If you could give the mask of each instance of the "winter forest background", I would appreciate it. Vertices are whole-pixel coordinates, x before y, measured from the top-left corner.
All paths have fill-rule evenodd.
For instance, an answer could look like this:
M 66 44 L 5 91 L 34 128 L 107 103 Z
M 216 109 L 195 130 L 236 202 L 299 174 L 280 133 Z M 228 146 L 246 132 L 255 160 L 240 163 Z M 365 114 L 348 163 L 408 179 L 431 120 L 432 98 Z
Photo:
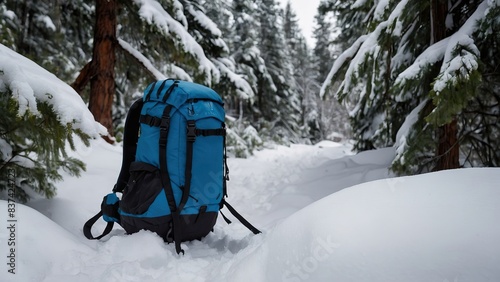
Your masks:
M 214 88 L 225 99 L 229 131 L 228 148 L 232 156 L 246 157 L 270 144 L 314 144 L 322 140 L 352 141 L 356 152 L 394 146 L 397 153 L 391 168 L 396 174 L 405 175 L 452 168 L 478 166 L 499 166 L 500 162 L 500 54 L 500 0 L 441 0 L 431 1 L 409 0 L 321 0 L 316 17 L 315 46 L 308 46 L 289 3 L 284 10 L 276 0 L 106 0 L 32 1 L 6 0 L 0 4 L 0 44 L 35 62 L 69 85 L 81 96 L 96 119 L 108 129 L 108 142 L 120 142 L 127 109 L 151 81 L 170 77 L 192 81 Z M 0 189 L 6 189 L 8 168 L 15 167 L 21 181 L 15 182 L 20 192 L 15 195 L 21 200 L 28 200 L 30 188 L 50 198 L 55 190 L 53 182 L 60 179 L 60 167 L 76 175 L 85 167 L 83 162 L 68 155 L 67 150 L 74 149 L 73 140 L 75 134 L 86 142 L 95 136 L 77 125 L 49 101 L 58 93 L 43 93 L 47 98 L 30 100 L 15 91 L 23 87 L 12 78 L 12 65 L 2 62 L 7 51 L 0 53 L 0 176 Z

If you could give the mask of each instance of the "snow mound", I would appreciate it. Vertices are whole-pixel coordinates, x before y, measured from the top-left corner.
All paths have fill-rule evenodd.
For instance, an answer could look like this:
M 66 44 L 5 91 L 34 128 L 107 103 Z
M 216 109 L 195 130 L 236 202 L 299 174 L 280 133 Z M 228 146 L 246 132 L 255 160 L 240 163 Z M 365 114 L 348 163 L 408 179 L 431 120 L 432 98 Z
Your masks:
M 74 258 L 81 258 L 88 257 L 92 250 L 81 242 L 78 238 L 61 227 L 37 211 L 27 206 L 19 204 L 15 204 L 15 216 L 14 221 L 4 222 L 9 229 L 2 227 L 2 232 L 0 232 L 0 247 L 2 251 L 2 255 L 6 261 L 5 257 L 11 253 L 10 248 L 15 250 L 14 255 L 16 259 L 15 264 L 14 274 L 7 273 L 5 266 L 2 268 L 1 281 L 41 281 L 48 275 L 63 275 L 70 277 L 77 274 L 78 265 L 80 261 Z M 8 201 L 0 200 L 0 208 L 6 215 L 8 210 Z M 7 269 L 12 269 L 7 265 Z
M 267 234 L 263 244 L 244 253 L 228 272 L 226 281 L 333 281 L 466 281 L 498 281 L 500 277 L 500 222 L 498 216 L 500 212 L 500 169 L 461 169 L 411 177 L 384 179 L 362 184 L 337 192 L 310 205 L 289 217 Z
M 255 236 L 227 214 L 235 223 L 228 225 L 220 218 L 213 231 L 201 241 L 182 243 L 185 256 L 178 256 L 173 246 L 165 243 L 157 235 L 147 231 L 126 235 L 123 229 L 116 225 L 110 235 L 99 241 L 89 241 L 82 234 L 82 225 L 98 211 L 102 197 L 111 190 L 121 165 L 121 148 L 98 139 L 91 142 L 92 146 L 77 151 L 87 162 L 88 169 L 81 178 L 66 176 L 55 199 L 38 199 L 29 203 L 32 208 L 16 204 L 16 275 L 10 274 L 6 263 L 10 233 L 6 216 L 0 232 L 0 249 L 5 261 L 0 270 L 0 281 L 85 282 L 89 281 L 124 282 L 169 281 L 278 281 L 429 282 L 500 281 L 500 219 L 500 168 L 461 169 L 410 177 L 390 178 L 387 169 L 395 153 L 394 148 L 381 149 L 350 155 L 350 146 L 338 146 L 329 142 L 324 146 L 297 145 L 260 151 L 248 159 L 229 159 L 231 175 L 229 200 L 248 220 L 264 233 Z M 104 229 L 104 220 L 95 224 L 94 236 Z M 0 200 L 0 209 L 7 213 L 7 203 Z

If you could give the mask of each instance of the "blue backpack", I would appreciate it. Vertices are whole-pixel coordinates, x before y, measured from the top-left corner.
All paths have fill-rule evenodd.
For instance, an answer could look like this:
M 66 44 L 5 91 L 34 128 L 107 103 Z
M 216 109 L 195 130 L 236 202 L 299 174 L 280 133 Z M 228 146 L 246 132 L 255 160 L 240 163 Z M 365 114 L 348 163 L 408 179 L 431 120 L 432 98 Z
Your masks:
M 111 231 L 115 222 L 120 224 L 129 235 L 144 229 L 155 232 L 167 242 L 175 242 L 177 254 L 183 252 L 179 243 L 202 238 L 212 231 L 220 211 L 225 206 L 241 222 L 255 234 L 261 233 L 241 216 L 224 200 L 227 195 L 226 182 L 229 178 L 225 142 L 226 130 L 224 121 L 225 115 L 222 99 L 214 90 L 198 84 L 179 80 L 168 79 L 150 84 L 146 89 L 142 98 L 133 103 L 126 118 L 124 134 L 122 167 L 113 192 L 105 196 L 101 205 L 101 211 L 84 224 L 83 233 L 89 239 L 100 239 Z M 94 237 L 91 232 L 92 225 L 101 217 L 108 223 L 104 232 L 100 236 Z M 123 193 L 120 201 L 116 192 Z M 231 222 L 221 213 L 226 222 Z

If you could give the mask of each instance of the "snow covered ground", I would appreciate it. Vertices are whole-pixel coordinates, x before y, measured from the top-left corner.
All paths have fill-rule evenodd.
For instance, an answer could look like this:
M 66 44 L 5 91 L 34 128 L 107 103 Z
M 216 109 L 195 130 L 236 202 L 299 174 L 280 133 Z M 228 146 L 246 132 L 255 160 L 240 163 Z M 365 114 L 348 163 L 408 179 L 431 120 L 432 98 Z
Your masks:
M 411 177 L 392 178 L 386 169 L 396 152 L 391 148 L 352 155 L 348 145 L 324 142 L 315 146 L 296 145 L 261 151 L 250 159 L 230 159 L 229 202 L 264 234 L 254 236 L 236 220 L 229 226 L 220 218 L 213 233 L 200 241 L 183 244 L 186 254 L 178 257 L 172 245 L 166 245 L 157 235 L 146 231 L 127 236 L 119 226 L 101 241 L 89 241 L 82 234 L 82 224 L 97 212 L 103 196 L 113 188 L 121 163 L 121 148 L 97 140 L 89 148 L 81 147 L 77 153 L 87 162 L 87 170 L 81 178 L 66 177 L 58 186 L 58 196 L 51 200 L 37 199 L 26 205 L 16 204 L 15 255 L 15 274 L 9 273 L 9 239 L 11 235 L 6 217 L 7 201 L 0 201 L 3 226 L 0 230 L 0 248 L 3 259 L 0 269 L 0 281 L 121 281 L 399 281 L 451 282 L 474 281 L 500 281 L 500 168 L 454 170 Z M 100 221 L 98 228 L 105 227 Z

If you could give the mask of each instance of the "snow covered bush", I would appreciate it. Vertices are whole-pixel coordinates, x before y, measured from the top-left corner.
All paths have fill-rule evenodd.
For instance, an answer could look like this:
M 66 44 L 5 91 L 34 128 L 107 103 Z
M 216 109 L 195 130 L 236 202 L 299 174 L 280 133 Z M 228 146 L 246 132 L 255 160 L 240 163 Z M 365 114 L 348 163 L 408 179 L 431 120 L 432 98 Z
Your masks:
M 228 119 L 228 127 L 226 143 L 228 155 L 232 157 L 246 158 L 252 155 L 254 150 L 257 149 L 262 148 L 263 142 L 256 129 L 247 122 L 239 120 L 234 120 Z

